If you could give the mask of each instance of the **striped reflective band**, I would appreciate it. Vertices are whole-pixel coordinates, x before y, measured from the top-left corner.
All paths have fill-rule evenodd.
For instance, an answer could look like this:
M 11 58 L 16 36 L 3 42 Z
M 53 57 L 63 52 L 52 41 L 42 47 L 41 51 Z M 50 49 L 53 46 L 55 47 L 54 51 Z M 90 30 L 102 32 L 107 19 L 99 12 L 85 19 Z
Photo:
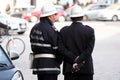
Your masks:
M 58 49 L 58 46 L 54 46 L 56 47 L 53 47 L 53 49 Z
M 31 43 L 31 45 L 39 46 L 46 47 L 51 47 L 51 45 L 49 44 L 45 44 L 35 43 Z
M 56 58 L 55 55 L 51 54 L 36 54 L 35 57 L 36 58 L 44 57 L 45 58 Z
M 41 68 L 37 69 L 32 69 L 35 71 L 59 71 L 61 69 L 57 68 Z

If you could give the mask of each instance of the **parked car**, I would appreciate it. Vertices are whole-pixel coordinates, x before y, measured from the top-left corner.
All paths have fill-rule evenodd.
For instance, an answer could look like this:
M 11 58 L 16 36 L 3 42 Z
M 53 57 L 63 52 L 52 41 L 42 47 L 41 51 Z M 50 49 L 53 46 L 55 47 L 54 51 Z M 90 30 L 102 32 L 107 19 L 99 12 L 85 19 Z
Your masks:
M 37 7 L 37 8 L 26 7 L 22 9 L 22 11 L 12 13 L 11 16 L 16 17 L 22 18 L 30 22 L 36 22 L 40 20 L 41 13 L 40 10 L 42 8 Z M 65 21 L 66 19 L 66 14 L 64 10 L 63 6 L 59 5 L 57 5 L 55 6 L 58 12 L 57 15 L 58 21 Z M 28 9 L 27 10 L 27 8 L 28 8 Z
M 12 14 L 11 12 L 11 16 L 16 17 L 22 18 L 30 22 L 37 22 L 40 18 L 40 14 L 41 14 L 39 9 L 35 9 L 35 6 L 24 6 L 20 7 L 16 7 L 14 8 Z
M 116 21 L 120 20 L 120 4 L 114 4 L 110 6 L 103 10 L 99 13 L 98 14 L 98 20 L 107 20 Z
M 24 80 L 23 76 L 21 71 L 16 67 L 15 66 L 12 62 L 11 60 L 12 58 L 12 60 L 15 59 L 20 58 L 18 57 L 20 56 L 16 55 L 11 56 L 11 58 L 10 60 L 10 58 L 1 46 L 0 44 L 0 80 Z
M 13 33 L 14 32 L 20 34 L 22 34 L 26 32 L 27 28 L 27 21 L 23 19 L 13 17 L 7 16 L 9 15 L 0 14 L 0 22 L 9 26 L 10 28 L 10 34 L 12 32 Z
M 41 12 L 38 10 L 32 10 L 34 11 L 30 11 L 23 14 L 23 18 L 28 21 L 31 22 L 36 22 L 40 20 L 40 18 Z
M 98 3 L 96 3 L 98 4 L 92 4 L 88 6 L 85 8 L 83 8 L 84 13 L 85 15 L 84 16 L 84 20 L 96 20 L 97 18 L 98 13 L 103 9 L 107 8 L 107 7 L 111 5 L 109 4 Z

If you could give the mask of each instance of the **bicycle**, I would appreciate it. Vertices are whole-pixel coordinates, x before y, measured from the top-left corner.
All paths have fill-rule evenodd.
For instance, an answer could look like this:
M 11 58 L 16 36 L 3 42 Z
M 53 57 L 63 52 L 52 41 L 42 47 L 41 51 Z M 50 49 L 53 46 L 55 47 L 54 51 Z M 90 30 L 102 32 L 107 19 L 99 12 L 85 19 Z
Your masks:
M 1 26 L 1 22 L 0 25 L 0 41 L 1 45 L 3 42 L 3 40 L 4 42 L 7 37 L 7 41 L 5 45 L 4 45 L 7 52 L 10 57 L 10 53 L 11 54 L 14 52 L 18 54 L 18 55 L 22 55 L 24 53 L 25 49 L 25 45 L 24 41 L 20 38 L 14 36 L 9 33 L 9 29 L 10 30 L 8 26 L 3 24 Z M 4 27 L 3 28 L 3 26 L 4 26 Z

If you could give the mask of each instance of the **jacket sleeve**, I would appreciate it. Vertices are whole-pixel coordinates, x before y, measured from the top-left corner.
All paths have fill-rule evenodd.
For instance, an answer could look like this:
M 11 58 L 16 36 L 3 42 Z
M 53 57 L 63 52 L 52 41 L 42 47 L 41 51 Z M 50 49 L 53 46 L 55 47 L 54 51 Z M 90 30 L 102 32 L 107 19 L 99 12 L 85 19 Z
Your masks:
M 61 33 L 59 33 L 58 38 L 58 49 L 61 55 L 63 55 L 65 59 L 66 60 L 70 63 L 72 64 L 75 63 L 75 60 L 77 56 L 75 55 L 74 54 L 74 53 L 68 50 L 67 49 L 64 45 L 64 44 Z
M 77 63 L 81 63 L 86 60 L 90 57 L 91 57 L 94 46 L 95 42 L 95 39 L 94 30 L 92 29 L 89 34 L 90 34 L 86 48 L 79 56 L 79 57 L 76 61 Z

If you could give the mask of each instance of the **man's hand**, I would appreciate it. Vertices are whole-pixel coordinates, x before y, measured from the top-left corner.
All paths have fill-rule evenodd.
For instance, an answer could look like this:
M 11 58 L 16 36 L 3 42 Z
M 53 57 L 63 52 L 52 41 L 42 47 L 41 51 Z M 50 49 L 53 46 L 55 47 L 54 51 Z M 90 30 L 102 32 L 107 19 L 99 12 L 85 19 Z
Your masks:
M 79 65 L 76 63 L 74 63 L 73 65 L 73 69 L 74 68 Z
M 74 63 L 72 67 L 74 67 L 72 69 L 72 73 L 78 72 L 80 70 L 77 63 Z

